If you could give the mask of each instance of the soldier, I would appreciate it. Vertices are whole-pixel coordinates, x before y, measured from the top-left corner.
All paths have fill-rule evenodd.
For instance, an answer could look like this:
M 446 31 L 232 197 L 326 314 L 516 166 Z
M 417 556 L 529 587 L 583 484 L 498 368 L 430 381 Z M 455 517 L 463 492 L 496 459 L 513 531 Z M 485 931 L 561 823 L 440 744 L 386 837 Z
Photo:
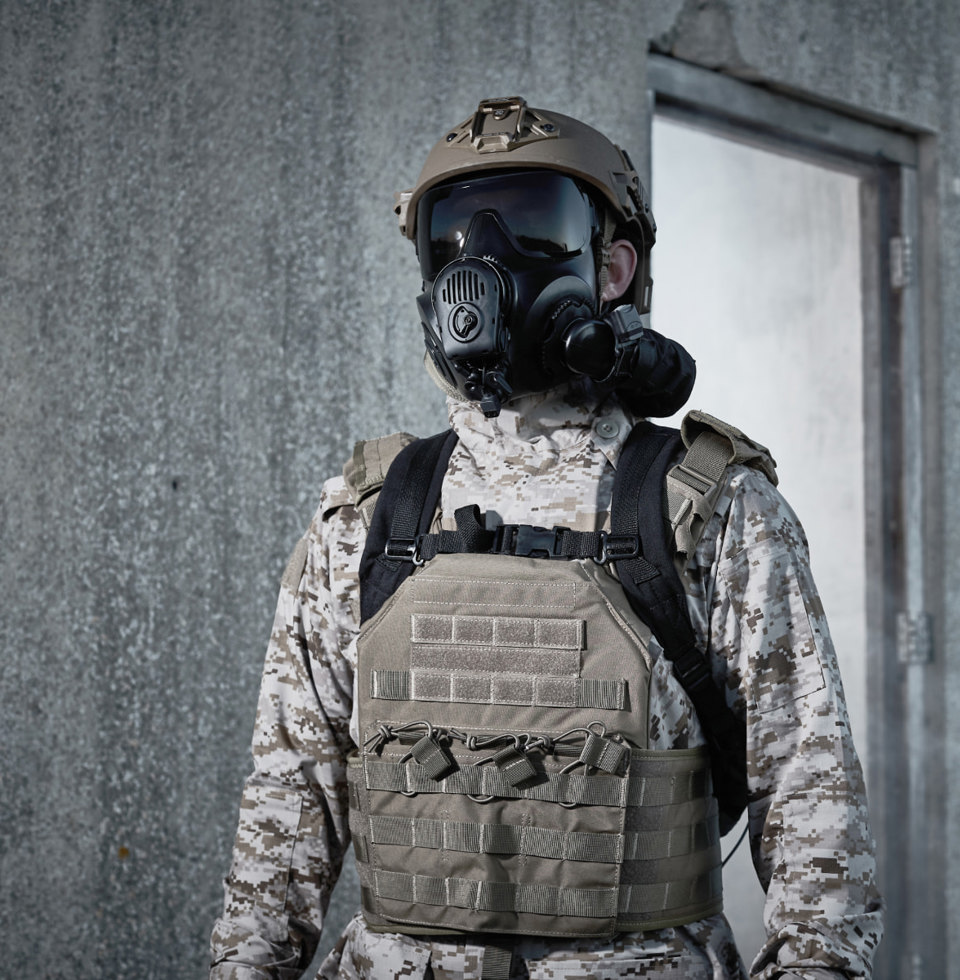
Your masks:
M 753 862 L 766 895 L 766 942 L 750 969 L 750 977 L 867 977 L 882 928 L 862 773 L 854 750 L 834 653 L 797 519 L 777 490 L 771 457 L 736 429 L 692 412 L 680 437 L 640 419 L 676 412 L 691 392 L 694 366 L 684 350 L 649 329 L 650 253 L 656 231 L 647 198 L 627 155 L 595 130 L 569 117 L 503 98 L 487 101 L 435 146 L 414 189 L 399 196 L 400 229 L 416 245 L 425 287 L 419 302 L 430 374 L 447 395 L 452 434 L 420 441 L 400 435 L 360 444 L 340 477 L 326 482 L 316 516 L 286 569 L 265 665 L 253 744 L 255 771 L 246 781 L 224 912 L 213 930 L 211 979 L 299 978 L 311 962 L 346 848 L 353 839 L 364 903 L 319 971 L 323 978 L 747 978 L 722 908 L 718 837 L 747 805 Z

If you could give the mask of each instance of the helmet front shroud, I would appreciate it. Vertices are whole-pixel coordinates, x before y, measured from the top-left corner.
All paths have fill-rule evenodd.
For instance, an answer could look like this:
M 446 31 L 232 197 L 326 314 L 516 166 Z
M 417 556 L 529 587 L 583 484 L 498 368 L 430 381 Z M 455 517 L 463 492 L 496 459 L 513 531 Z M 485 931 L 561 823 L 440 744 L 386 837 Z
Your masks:
M 651 300 L 650 254 L 656 230 L 647 195 L 627 154 L 595 129 L 568 116 L 529 107 L 521 97 L 481 101 L 476 113 L 446 134 L 431 150 L 414 189 L 399 193 L 396 209 L 402 234 L 417 243 L 425 289 L 418 300 L 428 354 L 443 389 L 480 404 L 486 415 L 497 415 L 503 402 L 516 395 L 548 389 L 572 378 L 640 391 L 639 373 L 651 371 L 654 333 L 646 325 Z M 610 316 L 599 309 L 614 232 L 635 245 L 639 262 L 621 307 Z M 693 361 L 677 344 L 684 378 L 671 380 L 670 410 L 644 414 L 672 414 L 692 390 Z M 561 218 L 568 221 L 562 235 L 551 234 Z M 552 232 L 535 230 L 538 221 Z

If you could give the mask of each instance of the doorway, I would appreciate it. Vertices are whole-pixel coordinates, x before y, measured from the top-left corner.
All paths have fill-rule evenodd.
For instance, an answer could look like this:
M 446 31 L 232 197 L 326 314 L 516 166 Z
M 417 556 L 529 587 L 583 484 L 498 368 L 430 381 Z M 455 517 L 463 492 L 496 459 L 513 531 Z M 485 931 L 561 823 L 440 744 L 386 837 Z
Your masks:
M 862 368 L 862 319 L 858 177 L 699 129 L 668 117 L 655 117 L 653 127 L 653 207 L 661 223 L 653 259 L 655 322 L 661 331 L 683 343 L 698 361 L 698 377 L 691 405 L 734 424 L 770 449 L 777 461 L 781 490 L 799 515 L 809 539 L 812 564 L 839 657 L 855 739 L 862 753 L 866 748 L 866 660 Z M 726 906 L 747 962 L 763 942 L 761 919 L 763 897 L 744 844 L 725 869 Z
M 864 767 L 888 913 L 876 976 L 932 976 L 925 898 L 929 880 L 917 870 L 929 849 L 928 761 L 923 747 L 929 637 L 923 591 L 925 541 L 920 502 L 926 476 L 922 445 L 923 407 L 917 273 L 910 251 L 917 239 L 917 146 L 912 137 L 667 58 L 650 56 L 649 75 L 653 105 L 650 166 L 653 209 L 660 226 L 653 256 L 653 327 L 684 344 L 698 362 L 698 379 L 689 405 L 729 421 L 770 448 L 778 464 L 780 488 L 805 525 L 812 565 L 838 655 L 855 741 Z M 725 907 L 747 965 L 763 943 L 761 892 L 746 843 L 734 852 L 724 871 Z M 725 855 L 740 836 L 743 824 L 725 838 Z

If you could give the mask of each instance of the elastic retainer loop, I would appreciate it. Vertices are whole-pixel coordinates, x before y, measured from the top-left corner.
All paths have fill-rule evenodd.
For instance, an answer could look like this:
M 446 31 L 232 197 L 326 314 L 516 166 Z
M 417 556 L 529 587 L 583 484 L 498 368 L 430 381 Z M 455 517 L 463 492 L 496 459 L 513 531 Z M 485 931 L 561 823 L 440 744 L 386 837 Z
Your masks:
M 426 735 L 413 745 L 409 754 L 422 766 L 429 777 L 437 781 L 442 779 L 456 768 L 456 764 L 450 753 L 431 736 Z
M 495 766 L 511 786 L 517 787 L 536 775 L 536 770 L 525 754 L 514 747 L 509 746 L 496 753 L 492 758 Z
M 591 732 L 588 736 L 582 750 L 578 761 L 586 766 L 596 768 L 608 773 L 619 774 L 629 756 L 629 747 L 624 744 Z

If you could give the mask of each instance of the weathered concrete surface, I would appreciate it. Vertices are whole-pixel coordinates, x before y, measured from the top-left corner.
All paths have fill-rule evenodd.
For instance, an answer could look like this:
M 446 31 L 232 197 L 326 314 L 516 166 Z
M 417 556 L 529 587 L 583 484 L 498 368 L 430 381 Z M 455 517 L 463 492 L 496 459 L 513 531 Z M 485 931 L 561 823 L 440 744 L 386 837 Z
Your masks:
M 654 2 L 549 0 L 522 3 L 362 2 L 21 2 L 5 0 L 0 5 L 0 579 L 3 739 L 0 793 L 0 920 L 5 974 L 51 978 L 200 976 L 228 856 L 275 589 L 287 551 L 312 513 L 321 480 L 338 468 L 354 439 L 400 428 L 425 432 L 444 424 L 440 399 L 423 376 L 413 297 L 418 287 L 412 252 L 391 223 L 392 191 L 411 182 L 432 140 L 486 95 L 516 93 L 588 118 L 643 159 L 646 137 L 645 54 L 651 40 L 659 50 L 938 132 L 938 289 L 944 433 L 960 426 L 960 219 L 960 27 L 956 0 Z M 960 501 L 946 496 L 945 594 L 960 595 Z M 946 486 L 960 481 L 959 446 L 947 438 L 943 454 Z M 951 706 L 960 705 L 954 640 L 944 687 Z M 942 636 L 960 636 L 960 609 L 947 602 Z M 947 881 L 960 881 L 960 844 L 948 854 Z M 952 710 L 947 744 L 960 745 L 960 711 Z M 960 793 L 950 792 L 948 817 L 957 825 Z M 960 759 L 950 756 L 947 772 L 955 786 Z

